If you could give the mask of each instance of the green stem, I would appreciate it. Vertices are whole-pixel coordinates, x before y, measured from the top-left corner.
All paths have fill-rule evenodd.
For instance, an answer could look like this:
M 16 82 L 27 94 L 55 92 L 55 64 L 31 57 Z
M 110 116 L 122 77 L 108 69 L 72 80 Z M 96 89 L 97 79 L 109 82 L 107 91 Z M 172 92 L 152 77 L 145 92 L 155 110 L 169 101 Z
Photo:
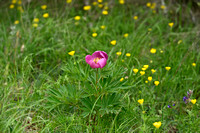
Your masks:
M 98 68 L 95 70 L 97 70 L 96 75 L 96 90 L 97 92 L 97 88 L 98 78 Z

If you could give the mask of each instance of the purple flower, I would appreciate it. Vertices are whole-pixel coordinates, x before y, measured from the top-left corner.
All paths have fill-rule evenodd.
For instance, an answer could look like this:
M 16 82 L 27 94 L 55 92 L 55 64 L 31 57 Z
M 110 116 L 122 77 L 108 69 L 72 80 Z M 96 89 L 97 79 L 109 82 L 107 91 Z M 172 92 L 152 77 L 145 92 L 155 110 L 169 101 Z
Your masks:
M 175 106 L 175 104 L 171 105 L 174 106 Z
M 187 101 L 189 98 L 185 96 L 184 95 L 183 100 L 186 104 L 187 102 Z
M 96 51 L 91 55 L 87 55 L 85 58 L 86 62 L 93 68 L 102 68 L 106 65 L 108 58 L 108 56 L 106 52 L 102 51 Z
M 166 107 L 171 108 L 171 106 L 169 105 Z

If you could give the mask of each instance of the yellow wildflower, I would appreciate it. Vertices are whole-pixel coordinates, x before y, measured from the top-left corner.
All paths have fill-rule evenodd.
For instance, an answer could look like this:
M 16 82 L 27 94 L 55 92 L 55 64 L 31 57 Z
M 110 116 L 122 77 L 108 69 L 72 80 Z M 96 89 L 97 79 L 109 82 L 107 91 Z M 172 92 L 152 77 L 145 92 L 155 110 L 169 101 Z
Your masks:
M 182 40 L 180 40 L 179 39 L 178 44 L 181 44 L 182 42 Z
M 103 25 L 99 28 L 104 29 L 105 29 L 105 25 Z
M 8 7 L 11 9 L 15 8 L 14 7 L 14 5 L 12 4 Z
M 144 114 L 147 112 L 143 111 L 141 112 Z
M 197 63 L 192 63 L 192 67 L 193 65 L 195 68 L 196 64 Z
M 138 19 L 138 16 L 134 16 L 133 19 L 136 20 Z
M 98 3 L 102 3 L 104 1 L 102 0 L 98 0 Z
M 106 6 L 105 5 L 104 10 L 108 10 L 108 6 Z
M 81 19 L 81 17 L 80 16 L 76 16 L 73 18 L 77 21 Z
M 48 15 L 50 14 L 47 13 L 43 14 L 44 19 L 45 18 L 48 18 L 50 16 Z
M 154 83 L 157 87 L 159 85 L 159 81 L 154 81 Z
M 140 99 L 139 98 L 138 103 L 142 105 L 144 101 L 144 99 Z
M 147 7 L 151 7 L 151 3 L 149 1 L 146 5 Z
M 140 74 L 143 75 L 145 74 L 145 71 L 140 71 Z
M 113 45 L 116 45 L 116 40 L 112 40 L 110 43 Z
M 161 5 L 160 8 L 164 10 L 166 7 L 163 5 Z
M 148 68 L 150 66 L 148 65 L 143 65 L 144 68 Z
M 163 50 L 160 50 L 160 53 L 163 53 Z
M 126 39 L 128 37 L 128 33 L 125 33 L 124 36 Z
M 14 23 L 15 25 L 19 24 L 19 21 L 17 19 Z
M 150 63 L 153 63 L 152 59 L 151 61 L 150 59 Z
M 192 104 L 194 104 L 198 101 L 195 99 L 193 99 L 191 100 Z
M 168 66 L 164 68 L 167 70 L 168 71 L 172 68 Z
M 130 53 L 126 53 L 126 56 L 129 57 L 132 55 Z
M 47 7 L 47 5 L 42 5 L 41 7 L 44 11 Z
M 172 22 L 167 24 L 171 27 L 173 27 L 174 23 Z
M 31 26 L 36 27 L 38 27 L 38 25 L 39 24 L 35 23 Z
M 103 10 L 102 13 L 104 15 L 108 15 L 108 11 L 107 10 Z
M 116 52 L 116 55 L 120 56 L 122 53 L 123 52 Z
M 101 8 L 103 7 L 103 4 L 98 4 L 98 7 Z
M 34 18 L 33 21 L 33 22 L 38 23 L 39 21 L 39 19 L 38 18 Z
M 72 2 L 72 0 L 66 0 L 66 4 L 67 2 L 68 4 Z
M 120 5 L 121 4 L 124 4 L 126 2 L 123 0 L 119 0 Z
M 148 77 L 148 80 L 151 81 L 152 81 L 152 77 Z
M 75 51 L 72 51 L 68 52 L 69 55 L 73 56 L 75 53 Z
M 144 68 L 143 66 L 142 70 L 144 71 L 148 68 Z
M 146 83 L 148 83 L 147 79 L 145 82 Z
M 154 54 L 155 52 L 156 54 L 156 49 L 152 48 L 151 48 L 150 52 Z
M 156 3 L 152 3 L 150 8 L 153 9 L 156 7 Z
M 155 69 L 151 69 L 152 74 L 156 72 L 156 70 Z
M 97 5 L 97 2 L 95 2 L 91 3 L 95 6 Z
M 157 128 L 159 128 L 161 126 L 161 122 L 160 121 L 158 122 L 154 122 L 153 125 L 154 126 Z
M 91 8 L 91 6 L 89 5 L 85 6 L 82 8 L 86 11 L 90 10 Z
M 134 68 L 133 71 L 136 75 L 137 71 L 138 73 L 138 69 Z
M 17 1 L 18 0 L 12 0 L 12 4 L 15 4 Z
M 152 29 L 150 28 L 148 28 L 148 31 L 152 31 Z
M 123 78 L 121 78 L 120 81 L 121 82 L 125 79 Z
M 20 0 L 18 1 L 18 5 L 21 5 L 22 1 Z
M 97 33 L 93 33 L 92 36 L 95 37 L 97 36 Z

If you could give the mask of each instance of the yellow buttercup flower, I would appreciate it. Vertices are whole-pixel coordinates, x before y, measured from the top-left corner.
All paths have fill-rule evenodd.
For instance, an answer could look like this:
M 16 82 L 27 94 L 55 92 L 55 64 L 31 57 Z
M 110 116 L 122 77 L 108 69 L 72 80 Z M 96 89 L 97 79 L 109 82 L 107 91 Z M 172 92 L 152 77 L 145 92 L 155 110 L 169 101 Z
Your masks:
M 91 6 L 89 5 L 85 6 L 82 8 L 86 11 L 90 10 L 91 8 Z
M 105 29 L 105 25 L 103 25 L 99 28 L 104 29 Z
M 14 5 L 12 4 L 8 7 L 11 9 L 15 8 L 14 7 Z
M 73 56 L 75 53 L 75 51 L 72 51 L 68 52 L 69 55 Z
M 152 74 L 156 72 L 156 70 L 155 69 L 151 69 Z
M 168 66 L 164 68 L 167 70 L 168 71 L 172 68 Z
M 126 53 L 126 56 L 129 57 L 132 55 L 130 53 Z
M 39 24 L 35 23 L 31 26 L 36 27 L 38 27 L 38 25 Z
M 33 22 L 38 23 L 39 21 L 39 19 L 38 18 L 34 18 L 33 21 Z
M 98 4 L 98 7 L 101 8 L 103 7 L 103 4 Z
M 163 50 L 160 50 L 160 53 L 163 53 Z
M 108 15 L 108 11 L 107 10 L 103 10 L 102 13 L 104 15 Z
M 73 18 L 77 21 L 81 19 L 81 17 L 80 16 L 76 16 Z
M 174 23 L 172 22 L 167 24 L 171 27 L 173 27 Z
M 113 45 L 116 45 L 116 40 L 112 40 L 110 43 Z
M 194 104 L 198 101 L 196 99 L 192 99 L 191 102 L 193 104 Z
M 145 82 L 146 83 L 148 83 L 147 79 Z
M 138 16 L 134 16 L 133 19 L 136 20 L 138 19 Z
M 134 68 L 133 71 L 136 75 L 137 71 L 138 73 L 138 69 Z
M 47 5 L 42 5 L 41 7 L 44 11 L 47 7 Z
M 147 112 L 143 111 L 141 112 L 144 114 Z
M 161 5 L 160 8 L 164 10 L 166 7 L 163 5 Z
M 139 98 L 138 103 L 142 105 L 144 101 L 144 99 L 140 99 Z
M 158 122 L 154 122 L 153 125 L 154 126 L 157 128 L 159 128 L 161 126 L 161 122 L 160 121 Z
M 97 36 L 97 33 L 93 33 L 92 36 L 95 37 Z
M 12 0 L 12 4 L 15 4 L 17 1 L 18 0 Z
M 91 3 L 95 6 L 97 5 L 97 2 L 95 2 Z
M 154 54 L 156 53 L 156 49 L 152 48 L 151 48 L 150 52 Z
M 20 0 L 18 1 L 18 5 L 21 5 L 22 1 Z
M 149 1 L 146 5 L 147 7 L 151 7 L 151 3 Z
M 151 61 L 150 59 L 150 63 L 153 63 L 152 59 Z
M 148 77 L 148 80 L 151 81 L 152 81 L 152 77 Z
M 179 39 L 178 44 L 181 44 L 182 42 L 182 40 L 180 40 Z
M 156 3 L 152 3 L 150 8 L 153 9 L 156 7 Z
M 122 53 L 123 52 L 116 52 L 116 55 L 120 56 Z
M 72 2 L 72 0 L 66 0 L 66 4 L 67 2 L 68 4 Z
M 144 68 L 143 66 L 142 70 L 144 71 L 148 68 Z
M 19 21 L 17 19 L 14 23 L 15 25 L 19 24 Z
M 104 1 L 102 0 L 98 0 L 98 3 L 102 3 Z
M 125 79 L 123 78 L 121 78 L 120 81 L 121 82 Z
M 50 16 L 48 15 L 50 14 L 47 13 L 43 14 L 44 19 L 45 18 L 48 18 Z
M 154 83 L 157 87 L 159 85 L 159 81 L 154 81 Z
M 192 67 L 193 65 L 195 68 L 196 64 L 197 63 L 192 63 Z
M 148 65 L 143 65 L 144 68 L 148 68 L 150 66 Z
M 145 71 L 140 71 L 140 74 L 143 75 L 145 74 Z
M 119 0 L 120 5 L 121 4 L 124 4 L 126 2 L 123 0 Z
M 127 32 L 126 34 L 125 32 L 124 37 L 127 38 L 129 34 Z

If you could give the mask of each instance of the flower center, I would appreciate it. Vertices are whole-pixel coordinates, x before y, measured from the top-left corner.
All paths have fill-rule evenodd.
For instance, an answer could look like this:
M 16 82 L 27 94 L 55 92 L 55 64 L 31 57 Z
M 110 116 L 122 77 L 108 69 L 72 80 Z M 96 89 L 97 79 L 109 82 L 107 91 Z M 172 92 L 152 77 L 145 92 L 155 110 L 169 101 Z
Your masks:
M 102 58 L 98 58 L 98 57 L 93 60 L 97 65 L 98 61 Z

